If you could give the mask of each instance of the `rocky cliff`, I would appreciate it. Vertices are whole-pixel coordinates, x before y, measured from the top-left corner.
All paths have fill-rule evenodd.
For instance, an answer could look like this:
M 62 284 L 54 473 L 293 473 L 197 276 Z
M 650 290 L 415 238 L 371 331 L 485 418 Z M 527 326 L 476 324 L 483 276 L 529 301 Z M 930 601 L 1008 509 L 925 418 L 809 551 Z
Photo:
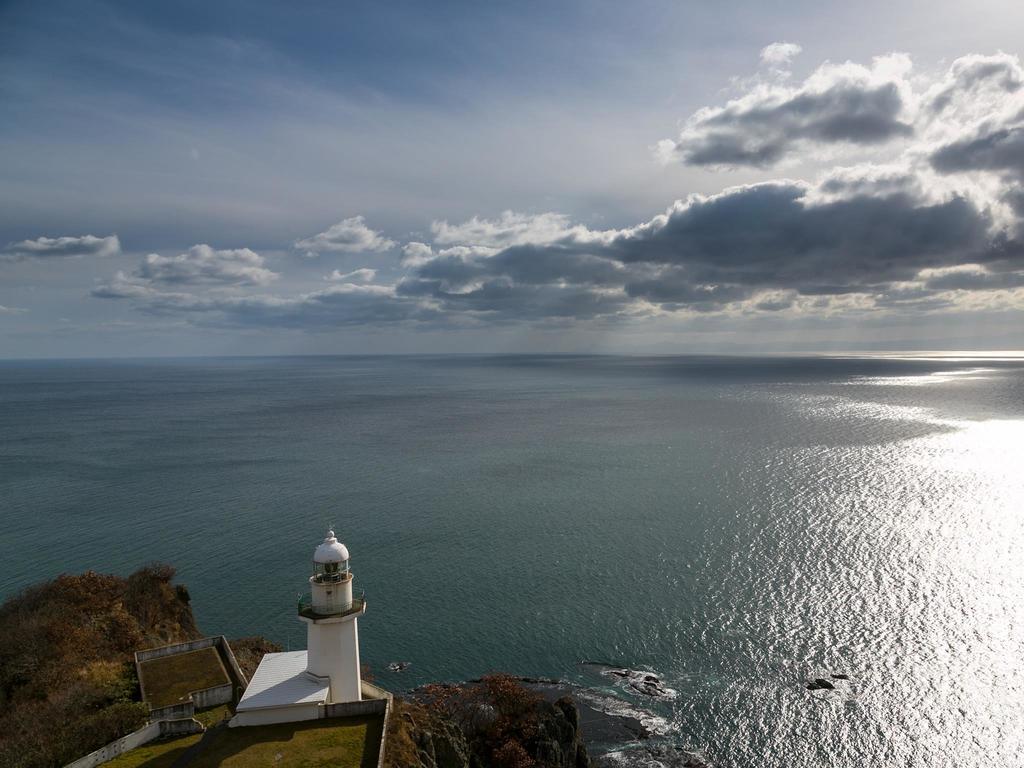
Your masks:
M 465 685 L 431 685 L 398 702 L 389 730 L 387 761 L 392 768 L 588 768 L 591 763 L 581 737 L 579 711 L 570 696 L 550 703 L 508 675 L 492 675 Z

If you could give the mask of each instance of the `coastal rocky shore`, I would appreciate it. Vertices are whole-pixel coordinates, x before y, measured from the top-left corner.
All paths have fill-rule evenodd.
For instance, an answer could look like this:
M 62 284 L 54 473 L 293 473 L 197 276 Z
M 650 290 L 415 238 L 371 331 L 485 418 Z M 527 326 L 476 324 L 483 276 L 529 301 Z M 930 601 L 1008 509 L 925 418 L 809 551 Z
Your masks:
M 521 687 L 536 704 L 532 712 L 537 724 L 522 742 L 531 761 L 509 765 L 556 766 L 589 766 L 596 768 L 712 768 L 702 756 L 679 746 L 666 737 L 667 724 L 650 710 L 635 705 L 610 690 L 622 690 L 655 703 L 672 700 L 677 694 L 649 670 L 635 670 L 610 664 L 583 662 L 580 666 L 599 677 L 592 688 L 559 679 L 492 676 L 455 685 L 427 685 L 402 694 L 403 727 L 409 727 L 418 751 L 411 768 L 474 768 L 493 765 L 472 744 L 482 742 L 486 752 L 487 739 L 477 738 L 481 726 L 494 721 L 494 707 L 480 703 L 481 687 L 496 677 L 503 678 Z M 443 718 L 432 722 L 428 711 L 441 693 Z M 466 697 L 457 715 L 449 703 L 449 697 Z
M 550 702 L 519 680 L 505 675 L 490 675 L 480 680 L 461 685 L 430 685 L 398 700 L 389 735 L 387 762 L 394 768 L 523 768 L 529 766 L 557 768 L 589 768 L 592 764 L 582 737 L 579 708 L 570 696 L 564 696 Z

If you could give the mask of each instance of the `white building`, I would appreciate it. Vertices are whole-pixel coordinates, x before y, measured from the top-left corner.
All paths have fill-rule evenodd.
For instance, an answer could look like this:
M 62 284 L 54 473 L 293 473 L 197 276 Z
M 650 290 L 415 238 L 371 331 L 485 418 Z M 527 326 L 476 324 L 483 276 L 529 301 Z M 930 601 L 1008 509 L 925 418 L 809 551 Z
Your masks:
M 298 618 L 307 625 L 307 651 L 265 654 L 238 705 L 231 726 L 259 725 L 317 719 L 324 716 L 324 705 L 362 701 L 364 685 L 361 680 L 357 622 L 367 607 L 364 597 L 353 598 L 353 577 L 350 571 L 348 549 L 336 539 L 333 530 L 314 551 L 312 575 L 309 579 L 310 594 L 298 600 Z

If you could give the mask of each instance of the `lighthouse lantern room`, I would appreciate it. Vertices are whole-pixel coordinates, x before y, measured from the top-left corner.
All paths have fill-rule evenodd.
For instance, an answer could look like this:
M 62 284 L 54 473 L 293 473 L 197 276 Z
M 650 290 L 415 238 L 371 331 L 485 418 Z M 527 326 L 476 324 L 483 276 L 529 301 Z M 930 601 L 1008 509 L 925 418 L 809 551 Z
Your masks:
M 313 573 L 309 580 L 311 587 L 311 609 L 320 615 L 331 615 L 352 609 L 352 576 L 349 566 L 349 554 L 347 548 L 335 538 L 334 531 L 328 531 L 327 537 L 315 550 L 313 560 Z

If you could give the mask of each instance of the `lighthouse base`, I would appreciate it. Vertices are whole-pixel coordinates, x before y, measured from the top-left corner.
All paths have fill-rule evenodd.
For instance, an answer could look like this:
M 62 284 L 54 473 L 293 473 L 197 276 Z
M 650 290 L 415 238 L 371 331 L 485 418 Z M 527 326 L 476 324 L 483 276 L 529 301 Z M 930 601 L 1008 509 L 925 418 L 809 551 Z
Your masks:
M 364 682 L 360 682 L 360 699 L 344 703 L 331 703 L 330 698 L 330 680 L 310 674 L 307 670 L 307 651 L 272 653 L 264 656 L 236 708 L 236 713 L 229 723 L 231 727 L 264 725 L 312 720 L 329 717 L 381 714 L 391 696 L 387 691 Z
M 306 650 L 281 653 L 271 653 L 264 656 L 236 708 L 236 714 L 230 725 L 259 725 L 317 719 L 324 705 L 328 703 L 330 691 L 330 680 L 309 675 L 306 670 L 307 660 Z

